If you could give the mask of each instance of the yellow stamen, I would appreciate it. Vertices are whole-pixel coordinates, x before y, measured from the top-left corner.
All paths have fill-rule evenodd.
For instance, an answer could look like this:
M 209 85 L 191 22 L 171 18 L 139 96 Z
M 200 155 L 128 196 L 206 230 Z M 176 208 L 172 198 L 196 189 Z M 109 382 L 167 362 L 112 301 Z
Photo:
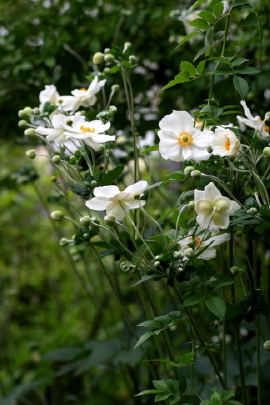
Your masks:
M 263 127 L 265 131 L 270 131 L 270 127 L 268 125 L 264 125 Z M 263 121 L 260 117 L 258 120 L 262 122 L 263 122 Z
M 229 152 L 231 143 L 229 139 L 229 137 L 225 143 L 225 148 L 227 152 L 228 150 Z
M 193 237 L 188 238 L 194 243 L 194 247 L 197 247 L 201 245 L 202 241 L 202 239 L 198 237 L 193 238 Z
M 82 91 L 86 91 L 86 89 L 85 88 L 81 88 L 78 90 Z
M 183 146 L 187 146 L 191 144 L 193 141 L 193 136 L 189 133 L 185 131 L 181 131 L 179 135 L 177 140 L 179 144 Z
M 83 133 L 87 132 L 94 133 L 95 132 L 95 128 L 89 128 L 84 126 L 80 126 L 80 131 L 84 132 Z

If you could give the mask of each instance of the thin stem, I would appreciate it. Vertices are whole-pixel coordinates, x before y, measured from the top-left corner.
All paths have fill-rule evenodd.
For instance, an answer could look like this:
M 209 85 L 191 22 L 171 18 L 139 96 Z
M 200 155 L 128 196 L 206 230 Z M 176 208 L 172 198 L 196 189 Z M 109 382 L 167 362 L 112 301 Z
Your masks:
M 261 266 L 262 278 L 262 282 L 264 287 L 263 292 L 264 290 L 264 299 L 267 304 L 269 302 L 268 295 L 268 270 L 266 264 L 265 247 L 265 243 L 266 242 L 262 241 L 261 246 Z M 269 315 L 266 317 L 268 329 L 269 334 L 270 336 L 270 319 Z
M 235 339 L 238 356 L 239 369 L 240 379 L 242 391 L 242 396 L 244 405 L 246 405 L 248 404 L 247 399 L 247 395 L 245 383 L 245 378 L 243 362 L 242 356 L 240 339 L 239 334 L 239 328 L 240 327 L 236 326 L 234 328 L 235 335 Z
M 258 405 L 262 405 L 262 393 L 261 378 L 261 374 L 260 355 L 260 351 L 261 347 L 259 327 L 260 321 L 259 315 L 256 315 L 256 319 L 258 326 L 256 329 L 256 357 L 257 367 L 256 371 L 257 381 L 257 391 Z

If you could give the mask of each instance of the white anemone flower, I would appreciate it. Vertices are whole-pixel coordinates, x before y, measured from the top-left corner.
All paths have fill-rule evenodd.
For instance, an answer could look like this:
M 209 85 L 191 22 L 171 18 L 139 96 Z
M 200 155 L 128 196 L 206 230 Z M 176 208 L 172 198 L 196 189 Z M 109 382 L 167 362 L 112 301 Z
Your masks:
M 124 190 L 120 191 L 118 187 L 113 185 L 109 186 L 96 187 L 93 192 L 95 197 L 85 202 L 86 206 L 92 210 L 101 211 L 106 210 L 107 215 L 114 215 L 116 220 L 119 221 L 123 220 L 126 215 L 128 214 L 130 209 L 135 209 L 146 204 L 146 200 L 141 200 L 139 201 L 136 197 L 142 196 L 145 190 L 148 185 L 147 181 L 141 181 L 129 186 Z
M 45 128 L 41 126 L 39 126 L 36 130 L 36 132 L 40 135 L 48 136 L 47 137 L 47 141 L 50 142 L 54 141 L 56 143 L 62 143 L 67 141 L 67 132 L 70 126 L 70 124 L 80 120 L 84 120 L 86 118 L 79 116 L 67 116 L 62 114 L 58 114 L 53 116 L 51 121 L 52 123 L 53 128 Z
M 96 96 L 95 94 L 99 92 L 101 88 L 105 85 L 106 80 L 98 81 L 98 77 L 96 75 L 88 88 L 89 89 L 82 88 L 76 89 L 71 92 L 72 96 L 61 96 L 61 107 L 63 111 L 76 111 L 80 106 L 87 107 L 94 105 L 96 101 Z
M 197 219 L 198 224 L 200 225 L 202 229 L 207 229 L 212 232 L 217 232 L 221 229 L 226 229 L 229 225 L 229 216 L 232 216 L 236 210 L 240 209 L 240 205 L 235 201 L 221 195 L 220 191 L 216 187 L 212 182 L 205 187 L 204 191 L 199 190 L 195 189 L 194 194 L 195 210 L 198 214 Z
M 186 248 L 192 248 L 194 251 L 194 255 L 198 253 L 206 247 L 209 245 L 211 245 L 206 249 L 196 258 L 200 259 L 209 260 L 216 257 L 216 250 L 214 247 L 223 243 L 230 240 L 230 234 L 226 233 L 213 236 L 212 237 L 210 232 L 205 232 L 199 227 L 194 235 L 194 230 L 189 231 L 188 236 L 177 242 L 181 247 L 181 251 L 184 252 Z M 188 260 L 188 257 L 183 256 L 184 260 Z
M 237 116 L 238 121 L 241 123 L 243 122 L 246 126 L 250 127 L 256 130 L 256 135 L 261 139 L 263 139 L 269 136 L 270 127 L 266 125 L 265 124 L 265 120 L 263 120 L 258 116 L 253 117 L 248 107 L 247 106 L 245 101 L 240 101 L 241 105 L 243 106 L 246 118 L 239 116 Z
M 50 102 L 51 105 L 55 106 L 59 106 L 59 101 L 60 97 L 58 92 L 55 86 L 53 85 L 46 85 L 44 90 L 40 92 L 39 98 L 41 105 L 40 103 L 40 108 L 43 109 L 46 102 Z
M 191 159 L 196 160 L 206 160 L 211 156 L 206 149 L 211 143 L 213 135 L 212 131 L 200 131 L 198 128 L 194 127 L 194 121 L 191 115 L 185 111 L 174 111 L 171 114 L 167 115 L 160 121 L 159 125 L 161 129 L 158 133 L 160 140 L 159 147 L 160 153 L 163 158 L 178 162 Z
M 81 116 L 81 120 L 76 119 L 68 129 L 68 133 L 67 131 L 66 134 L 69 138 L 72 138 L 78 140 L 82 140 L 88 145 L 96 151 L 100 149 L 100 145 L 98 144 L 116 140 L 114 136 L 107 135 L 103 133 L 110 128 L 110 122 L 103 124 L 103 122 L 99 120 L 94 120 L 89 122 L 85 121 L 85 118 Z
M 213 138 L 211 146 L 213 150 L 212 154 L 217 155 L 222 157 L 227 156 L 232 156 L 236 154 L 239 150 L 240 148 L 240 142 L 234 133 L 234 132 L 229 129 L 226 129 L 220 126 L 218 126 L 215 131 L 215 134 Z

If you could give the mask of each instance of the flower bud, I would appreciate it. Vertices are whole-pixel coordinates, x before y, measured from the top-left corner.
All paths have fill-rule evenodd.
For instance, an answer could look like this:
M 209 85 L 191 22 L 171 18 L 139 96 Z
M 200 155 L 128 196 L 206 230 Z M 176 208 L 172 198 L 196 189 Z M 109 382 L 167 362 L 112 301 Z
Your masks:
M 234 266 L 230 268 L 230 272 L 233 276 L 239 274 L 239 270 L 241 270 L 236 266 Z
M 210 146 L 207 147 L 207 152 L 211 154 L 213 152 L 213 148 Z
M 131 262 L 127 261 L 124 261 L 120 263 L 120 268 L 122 271 L 127 272 L 131 270 L 132 271 L 134 271 L 136 269 L 136 265 L 135 267 Z
M 253 216 L 257 214 L 258 210 L 254 207 L 253 207 L 248 210 L 247 211 L 248 214 Z
M 194 250 L 191 248 L 187 248 L 183 250 L 183 255 L 187 257 L 192 257 L 194 254 Z
M 120 86 L 117 84 L 115 84 L 111 86 L 111 90 L 114 92 L 120 91 L 119 90 Z
M 112 105 L 112 106 L 109 107 L 109 110 L 110 116 L 114 116 L 117 111 L 117 107 Z
M 270 351 L 270 340 L 266 340 L 268 341 L 265 341 L 263 346 L 265 350 Z
M 239 237 L 243 236 L 244 233 L 240 230 L 239 230 L 235 232 L 235 235 Z
M 191 200 L 188 205 L 192 208 L 196 207 L 195 206 L 195 204 L 194 200 Z
M 24 120 L 20 120 L 18 123 L 18 125 L 20 128 L 24 128 L 28 126 L 30 124 L 26 123 L 28 122 Z
M 177 273 L 181 274 L 181 272 L 182 274 L 184 270 L 183 267 L 179 266 L 177 270 Z
M 160 265 L 160 261 L 155 261 L 154 264 L 155 267 L 159 267 Z
M 92 180 L 90 184 L 92 185 L 90 186 L 97 186 L 98 182 L 96 180 Z
M 212 131 L 216 131 L 214 130 L 218 127 L 214 126 L 211 126 L 210 129 Z
M 25 115 L 31 115 L 33 111 L 31 107 L 25 107 L 23 111 L 24 111 Z
M 133 45 L 129 42 L 125 42 L 123 52 L 124 53 Z
M 66 238 L 61 238 L 59 242 L 59 245 L 62 246 L 66 246 L 70 243 L 69 242 Z
M 56 182 L 57 180 L 56 176 L 51 176 L 50 179 L 51 182 Z
M 109 52 L 111 51 L 110 48 L 105 48 L 104 51 L 105 54 L 111 53 Z
M 110 226 L 114 226 L 116 225 L 115 222 L 116 220 L 114 215 L 106 215 L 104 218 L 105 223 Z
M 263 154 L 266 158 L 270 158 L 270 147 L 265 147 L 263 150 Z
M 56 155 L 52 157 L 52 159 L 53 163 L 58 164 L 60 163 L 61 159 L 62 158 L 58 155 Z
M 156 260 L 160 260 L 161 258 L 161 256 L 159 255 L 157 255 L 153 258 Z
M 192 176 L 195 180 L 199 180 L 201 178 L 202 174 L 199 170 L 193 170 L 191 173 L 191 178 Z
M 64 217 L 63 213 L 61 212 L 63 211 L 53 211 L 50 215 L 51 219 L 55 220 L 56 221 L 62 221 Z
M 94 55 L 92 60 L 94 64 L 98 64 L 103 62 L 104 60 L 104 54 L 100 52 L 96 52 Z
M 135 193 L 133 197 L 134 197 L 135 200 L 138 200 L 140 197 L 140 193 Z
M 129 58 L 129 62 L 131 63 L 135 63 L 136 61 L 136 57 L 134 55 L 130 55 Z
M 184 173 L 186 175 L 190 175 L 193 170 L 194 172 L 194 167 L 192 166 L 187 166 L 186 168 L 185 166 Z
M 32 150 L 28 150 L 26 153 L 26 154 L 30 159 L 34 159 L 36 156 L 36 152 L 33 148 Z
M 90 226 L 91 222 L 91 220 L 89 216 L 84 216 L 80 218 L 80 222 L 83 226 L 87 227 Z
M 104 170 L 104 165 L 99 165 L 98 168 L 101 172 L 102 171 Z
M 35 115 L 39 115 L 40 113 L 40 111 L 38 107 L 35 107 L 33 110 L 33 114 Z
M 20 110 L 18 111 L 18 115 L 21 119 L 22 118 L 26 117 L 26 115 L 24 111 L 25 110 Z
M 175 251 L 173 254 L 174 258 L 177 258 L 175 259 L 182 257 L 182 252 L 180 251 Z
M 239 166 L 239 170 L 245 170 L 245 167 L 243 166 Z
M 265 117 L 265 119 L 269 119 L 270 117 L 270 112 L 266 112 Z
M 25 136 L 35 136 L 35 134 L 36 134 L 34 129 L 33 128 L 29 128 L 25 130 L 24 133 Z
M 105 62 L 109 63 L 113 63 L 115 59 L 113 54 L 108 53 L 108 55 L 107 53 L 104 57 Z

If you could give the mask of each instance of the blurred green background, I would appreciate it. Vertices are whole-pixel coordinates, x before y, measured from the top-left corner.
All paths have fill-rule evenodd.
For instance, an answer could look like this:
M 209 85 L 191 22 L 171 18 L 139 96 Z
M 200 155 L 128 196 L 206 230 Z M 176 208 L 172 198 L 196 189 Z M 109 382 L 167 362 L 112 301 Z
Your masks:
M 139 363 L 142 352 L 133 350 L 134 341 L 122 320 L 119 308 L 108 283 L 95 263 L 88 264 L 95 257 L 81 246 L 70 251 L 59 247 L 60 236 L 69 236 L 75 231 L 71 225 L 54 226 L 48 215 L 63 202 L 50 181 L 51 171 L 43 162 L 33 164 L 28 162 L 25 151 L 33 147 L 30 140 L 23 137 L 23 130 L 18 128 L 18 111 L 26 106 L 35 107 L 39 105 L 38 95 L 46 84 L 55 84 L 61 95 L 68 95 L 72 89 L 87 86 L 86 76 L 93 70 L 92 59 L 94 53 L 115 44 L 121 47 L 128 41 L 132 44 L 131 53 L 135 55 L 139 65 L 131 76 L 135 94 L 138 130 L 143 139 L 147 130 L 158 128 L 158 121 L 174 109 L 192 110 L 204 101 L 208 94 L 208 77 L 172 88 L 157 98 L 157 91 L 178 73 L 181 60 L 191 61 L 203 44 L 200 38 L 175 49 L 176 45 L 187 32 L 186 27 L 180 20 L 181 13 L 191 5 L 190 1 L 162 0 L 97 0 L 0 0 L 0 71 L 1 157 L 0 187 L 1 199 L 0 314 L 1 331 L 0 340 L 0 405 L 20 405 L 24 404 L 45 405 L 79 404 L 83 405 L 152 403 L 152 398 L 134 398 L 134 394 L 151 386 L 151 377 L 143 363 Z M 261 18 L 264 39 L 262 47 L 258 52 L 258 32 L 251 27 L 239 27 L 245 15 L 238 9 L 234 12 L 229 43 L 228 56 L 238 52 L 241 57 L 251 59 L 254 66 L 262 70 L 262 74 L 248 78 L 250 89 L 247 101 L 252 111 L 262 116 L 269 110 L 270 91 L 269 60 L 269 1 L 253 1 Z M 122 287 L 120 292 L 135 325 L 144 319 L 135 289 L 130 289 L 131 279 L 118 271 L 111 259 L 104 262 L 112 275 Z M 221 106 L 228 104 L 239 104 L 239 97 L 232 85 L 230 78 L 219 76 L 215 92 Z M 124 131 L 127 125 L 123 88 L 116 100 L 118 112 L 114 120 L 114 127 Z M 155 287 L 160 295 L 162 314 L 174 309 L 166 300 L 166 295 L 160 287 Z M 203 388 L 209 368 L 205 362 L 197 371 Z M 231 347 L 230 358 L 231 381 L 238 378 Z M 246 349 L 247 360 L 252 354 L 254 341 L 249 339 Z M 249 374 L 252 398 L 252 387 L 256 385 L 252 366 Z M 108 86 L 121 82 L 117 74 L 108 80 Z M 175 342 L 185 339 L 185 331 L 174 335 Z M 155 359 L 155 350 L 150 348 L 150 352 Z M 214 385 L 208 381 L 207 389 Z

